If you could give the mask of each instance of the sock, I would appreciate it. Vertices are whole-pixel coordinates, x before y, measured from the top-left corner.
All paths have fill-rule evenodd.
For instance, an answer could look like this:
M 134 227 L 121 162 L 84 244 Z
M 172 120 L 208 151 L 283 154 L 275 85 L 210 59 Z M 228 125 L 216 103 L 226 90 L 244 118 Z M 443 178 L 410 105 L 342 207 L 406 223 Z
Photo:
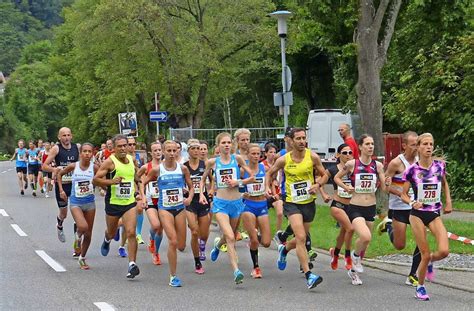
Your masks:
M 129 263 L 129 267 L 130 266 L 137 264 L 133 261 L 130 261 Z
M 83 255 L 79 255 L 79 259 L 77 260 L 81 260 L 86 258 L 81 256 Z
M 159 234 L 155 234 L 154 238 L 155 242 L 155 253 L 158 253 L 160 248 L 161 243 L 163 238 L 163 237 L 162 233 L 161 235 Z
M 136 233 L 137 235 L 141 235 L 142 229 L 144 218 L 143 214 L 137 214 L 137 220 L 136 229 Z
M 338 257 L 340 253 L 340 249 L 336 247 L 334 251 L 334 256 L 337 257 Z
M 394 239 L 393 232 L 393 228 L 391 223 L 387 223 L 386 225 L 387 231 L 388 234 L 391 242 L 393 245 Z
M 283 236 L 287 238 L 289 236 L 293 234 L 294 234 L 293 229 L 292 231 L 291 225 L 288 225 L 283 234 Z
M 150 236 L 150 240 L 154 240 L 155 238 L 155 231 L 152 229 L 150 229 L 149 232 Z
M 310 233 L 308 231 L 306 238 L 306 244 L 305 242 L 306 250 L 309 252 L 311 249 L 311 243 L 312 245 Z
M 77 225 L 78 224 L 74 223 L 73 228 L 73 232 L 76 237 L 77 229 Z
M 350 253 L 352 251 L 349 249 L 345 249 L 345 257 L 350 257 Z
M 305 277 L 307 281 L 308 280 L 310 275 L 311 275 L 311 271 L 309 271 L 305 273 Z
M 200 261 L 199 257 L 194 257 L 195 262 L 195 266 L 197 267 L 201 267 L 202 265 Z
M 62 229 L 63 221 L 65 220 L 61 220 L 58 216 L 57 218 L 57 227 L 60 229 Z
M 250 253 L 253 264 L 254 269 L 255 268 L 259 267 L 258 260 L 258 249 L 254 250 L 250 249 Z
M 416 247 L 413 254 L 411 270 L 410 271 L 410 275 L 416 275 L 416 272 L 421 261 L 421 255 L 419 250 L 418 247 Z

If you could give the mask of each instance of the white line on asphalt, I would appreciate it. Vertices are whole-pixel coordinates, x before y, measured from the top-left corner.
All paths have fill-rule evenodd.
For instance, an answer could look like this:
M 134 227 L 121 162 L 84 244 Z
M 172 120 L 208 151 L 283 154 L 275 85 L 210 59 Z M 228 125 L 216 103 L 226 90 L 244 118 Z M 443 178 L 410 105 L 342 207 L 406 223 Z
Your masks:
M 2 174 L 8 172 L 6 171 L 2 171 Z
M 15 230 L 18 235 L 24 237 L 22 236 L 27 236 L 27 234 L 16 224 L 11 224 L 11 227 Z
M 8 217 L 9 216 L 5 210 L 4 209 L 0 209 L 0 214 L 5 217 Z
M 11 168 L 9 169 L 7 170 L 9 171 L 14 170 Z
M 105 311 L 112 311 L 116 310 L 113 306 L 105 302 L 95 302 L 94 305 L 96 305 L 100 310 Z
M 52 268 L 57 272 L 65 272 L 66 270 L 62 265 L 57 262 L 42 250 L 36 250 L 35 252 Z

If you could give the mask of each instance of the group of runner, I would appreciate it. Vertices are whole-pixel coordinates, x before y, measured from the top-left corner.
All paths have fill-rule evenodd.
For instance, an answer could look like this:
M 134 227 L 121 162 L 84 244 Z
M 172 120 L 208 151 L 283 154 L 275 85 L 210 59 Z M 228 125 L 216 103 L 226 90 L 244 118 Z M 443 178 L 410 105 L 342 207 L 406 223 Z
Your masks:
M 314 288 L 323 281 L 322 277 L 311 271 L 316 254 L 311 247 L 310 228 L 316 213 L 316 192 L 320 193 L 325 202 L 330 202 L 331 214 L 340 226 L 340 232 L 330 253 L 332 270 L 337 270 L 340 253 L 343 245 L 345 267 L 353 285 L 361 285 L 362 260 L 372 238 L 372 229 L 376 213 L 376 190 L 389 192 L 389 214 L 376 229 L 381 233 L 387 231 L 395 249 L 404 249 L 406 242 L 406 224 L 411 225 L 417 246 L 413 254 L 413 262 L 406 283 L 416 287 L 416 297 L 421 300 L 429 300 L 424 284 L 425 278 L 433 279 L 433 262 L 446 257 L 449 251 L 447 233 L 440 216 L 440 210 L 449 213 L 452 209 L 444 162 L 433 156 L 434 137 L 427 133 L 419 136 L 413 132 L 407 132 L 403 137 L 403 153 L 390 162 L 385 172 L 382 164 L 374 159 L 374 139 L 365 133 L 355 142 L 341 144 L 337 149 L 337 165 L 324 168 L 318 155 L 307 148 L 305 128 L 288 128 L 285 133 L 286 149 L 280 150 L 271 143 L 265 145 L 263 162 L 260 145 L 250 143 L 251 133 L 246 129 L 239 129 L 234 134 L 224 133 L 217 134 L 214 156 L 209 159 L 207 142 L 191 139 L 186 143 L 187 157 L 182 156 L 180 143 L 175 141 L 153 142 L 150 147 L 151 161 L 147 162 L 135 149 L 136 138 L 117 135 L 107 141 L 96 155 L 91 143 L 72 144 L 72 134 L 69 128 L 60 128 L 58 137 L 59 142 L 43 152 L 30 143 L 30 148 L 26 151 L 23 140 L 19 142 L 13 158 L 16 162 L 21 195 L 26 188 L 24 176 L 28 171 L 34 191 L 36 182 L 35 172 L 41 170 L 54 179 L 56 199 L 59 210 L 56 226 L 59 240 L 65 242 L 63 224 L 69 206 L 75 223 L 74 253 L 82 270 L 89 268 L 85 258 L 90 244 L 95 215 L 95 186 L 105 195 L 106 229 L 101 247 L 102 256 L 108 256 L 112 239 L 121 240 L 119 254 L 129 259 L 127 278 L 135 278 L 140 272 L 136 260 L 138 244 L 144 243 L 141 232 L 145 212 L 150 224 L 150 237 L 148 247 L 155 265 L 162 264 L 159 253 L 164 231 L 168 241 L 169 286 L 178 287 L 183 284 L 177 274 L 177 251 L 185 250 L 187 226 L 191 232 L 191 246 L 196 274 L 205 273 L 202 261 L 206 260 L 206 248 L 211 221 L 214 216 L 222 233 L 215 239 L 210 252 L 210 261 L 216 261 L 223 250 L 228 253 L 235 284 L 243 283 L 244 273 L 239 269 L 236 247 L 242 225 L 248 235 L 250 256 L 253 266 L 251 276 L 257 279 L 263 276 L 258 259 L 258 247 L 269 247 L 272 241 L 268 209 L 275 208 L 277 232 L 274 238 L 278 245 L 277 267 L 281 270 L 286 269 L 287 255 L 294 248 L 308 288 Z M 438 246 L 436 252 L 429 252 L 425 226 L 434 234 Z M 329 196 L 322 187 L 327 183 L 332 185 L 335 194 Z M 283 215 L 288 218 L 288 227 L 281 231 Z M 343 124 L 340 128 L 341 136 L 347 141 L 345 132 L 348 126 Z M 441 202 L 442 191 L 447 203 L 443 206 Z M 353 233 L 358 235 L 352 250 Z

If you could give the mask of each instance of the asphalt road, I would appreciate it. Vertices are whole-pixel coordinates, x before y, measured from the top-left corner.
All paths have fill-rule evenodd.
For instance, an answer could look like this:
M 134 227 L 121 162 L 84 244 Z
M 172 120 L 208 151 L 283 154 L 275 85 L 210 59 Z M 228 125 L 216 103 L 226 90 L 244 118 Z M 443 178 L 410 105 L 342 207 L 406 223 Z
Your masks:
M 368 268 L 362 277 L 363 286 L 353 286 L 343 268 L 336 271 L 330 269 L 328 256 L 319 253 L 313 271 L 323 276 L 324 282 L 312 291 L 306 289 L 304 277 L 298 271 L 298 262 L 294 254 L 289 254 L 287 270 L 279 271 L 276 266 L 277 255 L 274 244 L 269 250 L 260 250 L 260 263 L 264 278 L 255 281 L 250 277 L 251 261 L 246 242 L 238 242 L 240 266 L 245 275 L 244 283 L 235 286 L 227 255 L 223 252 L 216 263 L 208 261 L 204 261 L 205 275 L 194 275 L 192 254 L 189 247 L 182 253 L 178 254 L 178 274 L 183 282 L 183 288 L 172 288 L 168 286 L 168 272 L 165 239 L 161 250 L 162 266 L 154 266 L 145 245 L 139 245 L 138 260 L 141 274 L 133 280 L 126 279 L 127 259 L 118 257 L 117 252 L 118 243 L 113 242 L 108 258 L 101 256 L 99 249 L 105 225 L 103 206 L 103 198 L 99 197 L 92 244 L 87 257 L 91 269 L 87 271 L 80 270 L 76 260 L 72 258 L 72 219 L 69 215 L 65 223 L 67 243 L 60 243 L 56 237 L 55 222 L 57 210 L 54 198 L 32 197 L 30 188 L 22 198 L 19 193 L 13 163 L 0 161 L 0 310 L 203 310 L 254 310 L 258 309 L 285 310 L 407 310 L 411 309 L 428 310 L 472 310 L 473 302 L 472 294 L 434 284 L 426 285 L 432 301 L 426 302 L 417 301 L 414 297 L 414 289 L 405 285 L 403 276 Z M 64 272 L 56 272 L 36 252 L 43 251 L 64 268 Z M 147 222 L 142 230 L 145 234 L 148 230 Z M 214 228 L 210 241 L 218 233 Z

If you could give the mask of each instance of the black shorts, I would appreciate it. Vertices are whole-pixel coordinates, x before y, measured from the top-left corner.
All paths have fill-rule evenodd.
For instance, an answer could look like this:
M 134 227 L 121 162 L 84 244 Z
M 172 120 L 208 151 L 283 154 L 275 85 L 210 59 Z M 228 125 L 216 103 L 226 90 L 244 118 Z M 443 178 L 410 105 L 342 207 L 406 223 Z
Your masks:
M 434 220 L 440 216 L 439 212 L 429 211 L 422 211 L 413 209 L 410 211 L 410 215 L 412 215 L 421 219 L 425 226 L 427 226 Z
M 271 196 L 268 200 L 267 198 L 267 207 L 268 209 L 273 208 L 273 204 L 276 200 L 272 197 Z
M 122 205 L 112 204 L 106 202 L 105 205 L 105 210 L 106 214 L 110 216 L 121 217 L 129 210 L 135 207 L 136 206 L 136 202 L 126 205 Z
M 67 208 L 68 204 L 68 202 L 61 199 L 58 185 L 55 182 L 55 195 L 58 207 L 59 208 Z M 71 194 L 72 184 L 73 183 L 64 183 L 66 184 L 62 184 L 63 189 L 67 196 L 69 198 Z
M 33 165 L 28 164 L 28 174 L 34 175 L 35 177 L 38 176 L 40 166 L 36 164 L 31 164 Z
M 388 218 L 392 219 L 405 224 L 410 224 L 409 219 L 410 214 L 411 210 L 389 210 L 388 213 Z
M 286 217 L 288 217 L 294 214 L 301 214 L 303 217 L 303 222 L 308 223 L 313 221 L 315 216 L 316 210 L 316 206 L 313 200 L 312 202 L 304 204 L 299 204 L 288 202 L 284 202 L 283 207 L 283 212 Z
M 153 204 L 154 205 L 148 205 L 143 209 L 147 210 L 150 209 L 154 209 L 158 210 L 158 206 Z
M 347 209 L 347 213 L 351 222 L 356 218 L 361 217 L 365 219 L 365 221 L 373 222 L 375 220 L 376 210 L 376 205 L 366 206 L 361 206 L 350 204 Z
M 16 167 L 16 172 L 19 173 L 27 174 L 27 167 Z
M 348 205 L 342 203 L 335 200 L 332 200 L 330 207 L 335 207 L 343 210 L 347 212 L 348 206 Z
M 209 204 L 205 205 L 198 203 L 200 202 L 192 201 L 190 205 L 186 207 L 186 210 L 195 214 L 199 217 L 202 217 L 208 215 L 210 210 L 210 206 Z
M 50 172 L 42 171 L 44 177 L 50 178 L 51 180 L 52 176 L 52 172 Z
M 173 209 L 167 210 L 163 209 L 159 209 L 167 212 L 168 212 L 174 216 L 172 217 L 175 217 L 181 213 L 184 209 L 184 208 L 180 209 L 177 209 L 179 210 Z

